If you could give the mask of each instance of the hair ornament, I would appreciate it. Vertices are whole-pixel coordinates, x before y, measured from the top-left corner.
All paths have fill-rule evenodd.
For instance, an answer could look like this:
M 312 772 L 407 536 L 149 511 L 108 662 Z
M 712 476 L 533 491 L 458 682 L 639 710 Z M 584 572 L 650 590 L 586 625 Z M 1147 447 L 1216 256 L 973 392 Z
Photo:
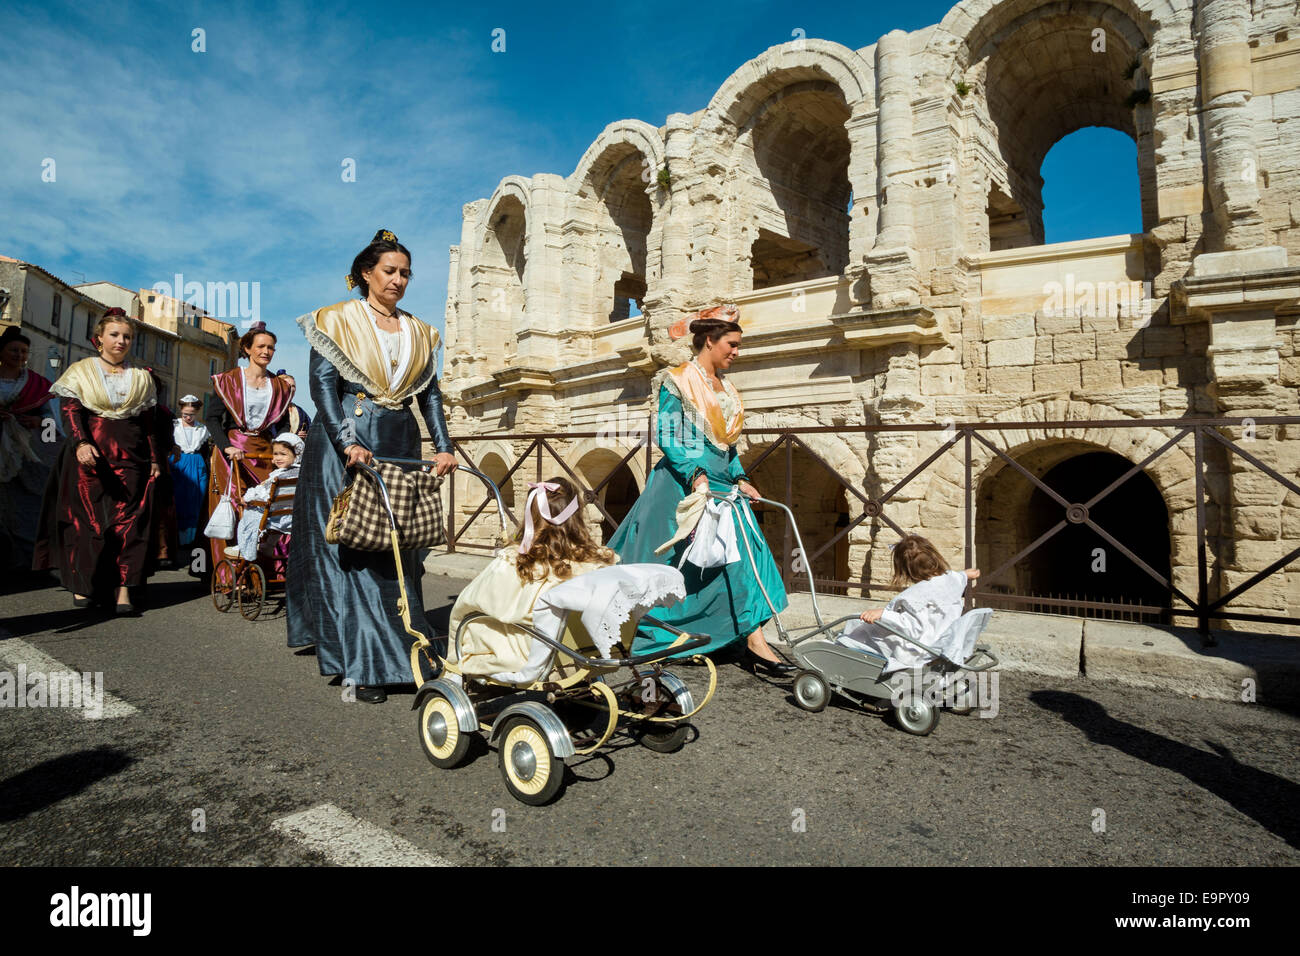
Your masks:
M 345 276 L 345 280 L 348 290 L 350 291 L 356 287 L 356 281 L 350 273 Z
M 532 506 L 534 499 L 538 501 L 538 509 L 542 517 L 552 525 L 562 525 L 576 512 L 579 502 L 577 494 L 556 517 L 551 516 L 548 492 L 563 490 L 559 484 L 551 482 L 529 482 L 529 492 L 525 507 L 525 525 L 523 537 L 518 550 L 519 555 L 526 554 L 532 545 L 535 535 Z

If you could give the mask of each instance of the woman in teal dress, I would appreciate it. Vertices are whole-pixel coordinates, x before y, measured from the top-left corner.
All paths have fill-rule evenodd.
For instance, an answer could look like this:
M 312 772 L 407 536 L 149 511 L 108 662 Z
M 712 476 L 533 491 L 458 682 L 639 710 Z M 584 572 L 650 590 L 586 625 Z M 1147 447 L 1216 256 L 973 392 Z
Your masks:
M 677 505 L 690 493 L 708 489 L 726 494 L 737 486 L 741 493 L 736 533 L 748 539 L 762 585 L 778 612 L 789 604 L 778 569 L 747 501 L 761 496 L 744 473 L 735 447 L 743 425 L 743 404 L 734 386 L 722 376 L 739 354 L 741 332 L 733 306 L 705 310 L 690 325 L 696 357 L 669 372 L 660 390 L 657 417 L 657 442 L 663 454 L 651 474 L 644 491 L 609 544 L 624 564 L 645 562 L 679 564 L 689 541 L 683 539 L 663 555 L 655 550 L 675 536 Z M 774 675 L 793 673 L 797 668 L 780 660 L 767 644 L 761 628 L 773 615 L 755 576 L 743 543 L 739 541 L 740 561 L 704 570 L 690 563 L 680 565 L 686 578 L 687 598 L 671 608 L 655 610 L 652 617 L 692 634 L 711 637 L 710 643 L 695 654 L 724 648 L 742 639 L 746 640 L 745 663 Z M 644 651 L 672 643 L 674 636 L 660 628 L 644 627 L 634 649 Z

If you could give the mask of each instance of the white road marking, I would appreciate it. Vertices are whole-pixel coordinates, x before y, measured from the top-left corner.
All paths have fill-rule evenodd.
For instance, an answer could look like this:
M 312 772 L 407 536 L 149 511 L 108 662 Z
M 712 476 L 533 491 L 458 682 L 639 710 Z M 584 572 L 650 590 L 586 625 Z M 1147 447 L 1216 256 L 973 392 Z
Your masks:
M 9 667 L 12 692 L 16 695 L 23 694 L 25 700 L 36 674 L 48 683 L 50 674 L 75 674 L 81 684 L 79 691 L 85 686 L 81 673 L 74 671 L 29 643 L 13 638 L 0 640 L 0 657 Z M 134 706 L 103 691 L 103 673 L 95 673 L 92 685 L 95 692 L 102 693 L 102 707 L 92 707 L 79 695 L 81 701 L 80 714 L 87 719 L 109 719 L 131 716 L 138 712 Z M 26 674 L 25 687 L 19 687 L 17 678 L 20 666 Z M 8 706 L 16 706 L 16 699 Z
M 311 849 L 323 853 L 332 863 L 345 866 L 426 866 L 445 867 L 455 865 L 445 859 L 423 852 L 409 842 L 334 805 L 326 803 L 274 821 L 271 828 L 292 837 Z

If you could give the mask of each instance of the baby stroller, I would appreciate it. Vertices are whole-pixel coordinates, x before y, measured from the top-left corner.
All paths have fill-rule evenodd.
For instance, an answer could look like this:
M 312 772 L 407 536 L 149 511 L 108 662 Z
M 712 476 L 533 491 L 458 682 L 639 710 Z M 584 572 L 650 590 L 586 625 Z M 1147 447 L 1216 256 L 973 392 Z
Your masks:
M 273 518 L 292 514 L 297 478 L 274 478 L 258 527 L 258 561 L 249 561 L 240 556 L 228 556 L 217 563 L 213 571 L 211 582 L 212 601 L 218 611 L 224 613 L 237 604 L 242 617 L 250 621 L 256 620 L 268 603 L 269 591 L 272 586 L 282 591 L 286 581 L 288 548 L 291 534 L 267 526 Z
M 564 760 L 594 753 L 621 728 L 647 748 L 666 754 L 681 749 L 691 728 L 686 722 L 708 704 L 716 688 L 717 670 L 706 657 L 690 658 L 708 669 L 708 687 L 699 703 L 684 681 L 663 667 L 664 659 L 708 644 L 708 637 L 695 637 L 645 616 L 646 609 L 675 602 L 684 595 L 684 580 L 676 569 L 655 565 L 613 566 L 579 575 L 543 593 L 533 611 L 533 626 L 521 625 L 533 642 L 525 671 L 478 676 L 465 675 L 433 643 L 411 627 L 404 589 L 398 606 L 408 633 L 412 637 L 411 668 L 418 690 L 414 704 L 421 747 L 432 764 L 446 770 L 464 763 L 478 731 L 498 748 L 500 773 L 511 796 L 528 805 L 543 805 L 558 796 L 564 781 Z M 678 637 L 674 644 L 651 653 L 635 654 L 630 650 L 640 622 L 663 627 Z M 505 509 L 497 486 L 484 474 L 462 465 L 459 470 L 483 480 L 495 497 L 503 536 L 506 528 Z M 457 662 L 466 626 L 488 615 L 467 614 L 450 637 Z M 403 582 L 394 518 L 390 507 L 398 581 Z M 372 470 L 387 508 L 387 492 L 378 473 Z M 385 458 L 395 464 L 434 464 Z
M 787 630 L 762 584 L 746 533 L 745 522 L 734 514 L 736 529 L 779 633 L 802 669 L 794 677 L 793 694 L 796 705 L 810 712 L 824 711 L 833 692 L 875 713 L 892 714 L 896 726 L 908 733 L 925 737 L 938 726 L 942 699 L 954 702 L 949 708 L 956 714 L 970 711 L 970 676 L 996 667 L 1000 662 L 989 645 L 975 642 L 993 612 L 987 607 L 963 613 L 931 646 L 916 640 L 884 619 L 877 623 L 905 645 L 918 650 L 919 666 L 911 671 L 893 671 L 890 659 L 868 648 L 840 639 L 843 626 L 860 619 L 852 614 L 826 623 L 822 618 L 812 574 L 807 577 L 816 625 Z M 799 555 L 806 553 L 791 509 L 778 501 L 757 499 L 784 512 L 789 519 Z M 729 502 L 734 511 L 737 501 L 710 491 L 710 497 Z M 959 660 L 953 660 L 944 653 L 960 647 Z

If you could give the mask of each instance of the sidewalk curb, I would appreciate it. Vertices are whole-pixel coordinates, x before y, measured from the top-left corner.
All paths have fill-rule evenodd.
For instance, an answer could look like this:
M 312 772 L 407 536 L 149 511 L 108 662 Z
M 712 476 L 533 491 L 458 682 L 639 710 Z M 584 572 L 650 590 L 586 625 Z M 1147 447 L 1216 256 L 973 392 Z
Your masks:
M 1229 701 L 1253 700 L 1271 707 L 1300 708 L 1300 639 L 1276 635 L 1215 631 L 1217 646 L 1205 649 L 1195 628 L 1157 626 L 1024 612 L 996 611 L 983 635 L 1001 659 L 1001 669 L 1066 679 L 1089 678 L 1201 698 Z M 434 552 L 428 554 L 424 564 L 426 572 L 470 580 L 492 560 L 489 554 L 474 552 Z M 818 597 L 823 619 L 829 621 L 882 603 L 833 595 Z M 790 606 L 781 616 L 787 630 L 815 624 L 810 594 L 800 592 L 790 596 Z M 777 635 L 769 629 L 769 640 L 780 645 Z

